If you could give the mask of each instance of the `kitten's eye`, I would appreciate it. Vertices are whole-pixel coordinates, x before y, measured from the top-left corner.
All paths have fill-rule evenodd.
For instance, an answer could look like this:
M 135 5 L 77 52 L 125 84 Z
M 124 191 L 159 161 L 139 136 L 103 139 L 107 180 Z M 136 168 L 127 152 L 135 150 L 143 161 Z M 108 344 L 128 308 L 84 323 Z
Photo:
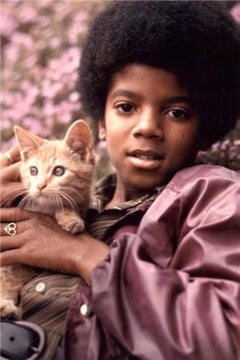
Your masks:
M 31 166 L 30 169 L 30 173 L 32 176 L 36 176 L 38 173 L 38 168 L 34 166 Z
M 53 174 L 57 176 L 62 176 L 65 172 L 65 168 L 61 166 L 56 166 L 53 171 Z

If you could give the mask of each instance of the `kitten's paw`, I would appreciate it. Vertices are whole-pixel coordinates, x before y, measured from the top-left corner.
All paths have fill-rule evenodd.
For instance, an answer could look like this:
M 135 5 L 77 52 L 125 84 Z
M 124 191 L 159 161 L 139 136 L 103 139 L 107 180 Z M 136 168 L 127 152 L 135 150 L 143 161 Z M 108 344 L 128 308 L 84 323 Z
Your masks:
M 79 219 L 73 219 L 67 223 L 62 225 L 63 229 L 73 234 L 79 233 L 83 231 L 85 227 L 84 222 L 82 219 L 78 218 Z
M 83 219 L 81 218 L 76 214 L 69 211 L 70 212 L 66 211 L 64 212 L 60 212 L 56 214 L 56 219 L 59 225 L 65 230 L 73 234 L 79 233 L 83 231 L 85 227 L 85 225 Z
M 0 317 L 3 318 L 10 318 L 18 320 L 21 319 L 21 310 L 16 306 L 12 300 L 5 299 L 1 299 L 0 302 Z

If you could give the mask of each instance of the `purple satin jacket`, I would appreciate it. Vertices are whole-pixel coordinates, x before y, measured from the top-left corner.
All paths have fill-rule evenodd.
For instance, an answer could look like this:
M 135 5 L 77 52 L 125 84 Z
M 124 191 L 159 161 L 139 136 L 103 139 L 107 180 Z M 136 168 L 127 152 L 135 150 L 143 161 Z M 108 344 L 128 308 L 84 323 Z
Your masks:
M 91 272 L 91 286 L 80 283 L 69 310 L 64 345 L 65 359 L 72 360 L 118 359 L 177 360 L 183 359 L 206 360 L 240 360 L 240 174 L 221 167 L 206 165 L 199 165 L 178 172 L 152 204 L 144 203 L 125 216 L 109 234 L 115 240 L 109 256 Z

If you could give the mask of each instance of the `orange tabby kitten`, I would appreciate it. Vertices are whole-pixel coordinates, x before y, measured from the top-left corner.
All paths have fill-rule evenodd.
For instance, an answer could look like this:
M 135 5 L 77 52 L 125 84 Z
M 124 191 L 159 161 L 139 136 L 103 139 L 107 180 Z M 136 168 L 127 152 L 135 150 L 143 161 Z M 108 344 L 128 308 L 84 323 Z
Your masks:
M 71 125 L 66 134 L 63 140 L 48 141 L 32 135 L 17 125 L 14 128 L 15 133 L 20 149 L 22 163 L 20 171 L 24 194 L 18 206 L 34 211 L 41 212 L 52 216 L 63 229 L 72 233 L 77 233 L 83 231 L 84 227 L 84 219 L 91 201 L 91 186 L 93 178 L 95 159 L 95 153 L 93 147 L 93 136 L 87 124 L 82 120 L 78 120 Z M 20 318 L 21 312 L 19 308 L 15 303 L 17 299 L 19 290 L 27 282 L 36 274 L 36 270 L 29 267 L 18 265 L 13 266 L 7 266 L 0 269 L 1 282 L 0 313 L 1 317 L 9 317 Z

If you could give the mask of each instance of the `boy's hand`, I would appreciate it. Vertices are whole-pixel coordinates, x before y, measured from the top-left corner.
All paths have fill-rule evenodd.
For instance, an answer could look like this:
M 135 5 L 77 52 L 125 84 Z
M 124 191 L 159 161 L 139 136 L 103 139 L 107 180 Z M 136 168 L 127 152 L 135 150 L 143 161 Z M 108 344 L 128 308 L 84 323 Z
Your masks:
M 0 159 L 0 185 L 1 183 L 0 192 L 0 203 L 1 207 L 11 206 L 12 201 L 19 195 L 23 192 L 23 187 L 20 182 L 20 153 L 18 145 L 15 145 L 5 153 L 1 154 Z

